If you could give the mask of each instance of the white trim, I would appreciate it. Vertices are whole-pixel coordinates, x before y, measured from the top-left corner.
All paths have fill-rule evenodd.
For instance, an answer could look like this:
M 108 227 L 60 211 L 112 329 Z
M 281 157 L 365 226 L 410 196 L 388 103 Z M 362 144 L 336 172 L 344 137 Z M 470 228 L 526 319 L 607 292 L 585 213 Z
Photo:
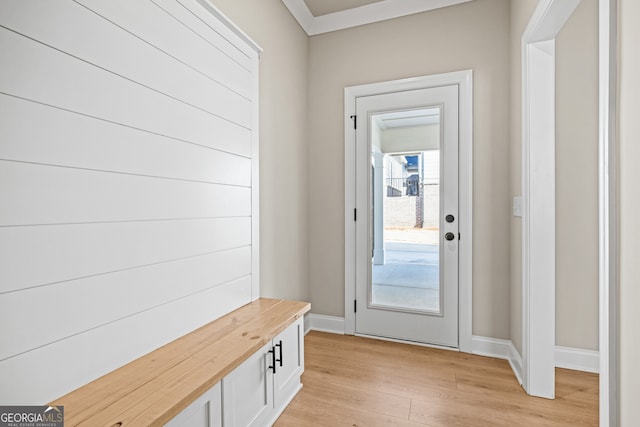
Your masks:
M 251 248 L 252 264 L 252 287 L 251 298 L 253 302 L 261 297 L 260 275 L 260 183 L 259 174 L 260 145 L 259 141 L 260 137 L 259 124 L 260 120 L 259 101 L 259 81 L 260 77 L 259 68 L 259 57 L 257 54 L 252 60 L 255 64 L 255 72 L 253 76 L 253 98 L 256 102 L 252 102 L 252 122 L 251 137 L 252 141 L 251 162 L 251 178 L 252 182 L 251 193 L 251 232 L 252 244 Z
M 519 384 L 522 384 L 522 360 L 518 352 L 513 344 L 510 340 L 499 339 L 479 336 L 473 336 L 473 354 L 483 356 L 507 360 Z
M 311 314 L 307 312 L 303 317 L 303 329 L 304 335 L 308 334 L 311 330 L 311 321 L 309 317 L 310 315 Z
M 349 87 L 345 88 L 344 108 L 345 116 L 344 136 L 345 160 L 345 302 L 344 334 L 355 334 L 355 314 L 353 310 L 353 302 L 355 298 L 355 223 L 353 219 L 353 211 L 355 204 L 355 175 L 353 166 L 356 160 L 355 149 L 355 132 L 350 116 L 355 114 L 357 97 L 442 86 L 459 85 L 459 152 L 468 154 L 459 158 L 459 210 L 461 239 L 459 243 L 459 311 L 458 327 L 459 335 L 459 351 L 472 353 L 472 308 L 473 220 L 473 70 L 464 70 L 453 72 Z
M 554 352 L 555 334 L 555 317 L 547 314 L 555 312 L 555 38 L 581 0 L 540 0 L 522 38 L 522 184 L 523 206 L 522 253 L 522 296 L 523 354 L 522 360 L 523 388 L 531 395 L 549 398 L 555 398 L 555 356 Z
M 508 360 L 511 367 L 514 373 L 519 384 L 522 385 L 523 381 L 522 380 L 523 377 L 522 358 L 520 354 L 517 350 L 513 343 L 510 343 L 510 346 Z
M 355 131 L 351 117 L 355 116 L 357 92 L 350 88 L 345 88 L 344 109 L 345 114 L 344 139 L 344 159 L 345 201 L 344 205 L 345 255 L 345 317 L 344 334 L 355 335 L 355 321 L 354 302 L 356 298 L 356 258 L 355 254 L 356 244 L 356 224 L 353 218 L 356 199 L 356 182 L 354 168 L 356 157 Z
M 223 13 L 211 2 L 213 0 L 195 0 L 210 13 L 225 24 L 226 27 L 259 54 L 263 52 L 263 50 L 259 44 L 257 43 L 241 29 Z
M 344 334 L 345 321 L 344 318 L 324 315 L 314 314 L 309 314 L 308 317 L 309 330 L 325 332 L 337 334 Z
M 307 35 L 312 36 L 311 29 L 313 27 L 315 18 L 314 17 L 304 2 L 304 0 L 283 0 L 283 2 L 295 19 L 296 19 Z
M 595 373 L 599 373 L 599 351 L 587 350 L 557 346 L 555 347 L 555 367 L 586 372 Z
M 499 339 L 474 335 L 472 338 L 473 342 L 473 349 L 472 353 L 476 355 L 498 358 L 507 360 L 509 357 L 510 349 L 512 345 L 510 340 Z
M 513 344 L 510 340 L 504 340 L 496 338 L 483 337 L 475 335 L 473 337 L 473 354 L 480 356 L 493 357 L 497 359 L 502 359 L 508 361 L 519 385 L 522 384 L 522 358 Z
M 508 340 L 479 336 L 473 336 L 471 353 L 475 355 L 500 359 L 508 361 L 518 382 L 522 385 L 522 358 L 512 342 Z M 555 346 L 555 367 L 598 374 L 599 358 L 599 352 L 597 351 Z M 305 334 L 311 331 L 315 331 L 339 334 L 343 334 L 344 318 L 338 317 L 314 314 L 308 314 L 305 318 Z M 373 339 L 452 351 L 460 350 L 449 347 L 427 344 L 363 334 L 355 334 L 356 336 Z
M 618 342 L 617 320 L 618 314 L 617 255 L 617 207 L 616 203 L 617 181 L 617 148 L 616 144 L 617 98 L 617 0 L 599 0 L 599 193 L 599 349 L 600 397 L 599 404 L 600 426 L 605 427 L 618 425 Z
M 480 336 L 473 336 L 473 354 L 483 356 L 507 360 L 509 363 L 519 383 L 522 384 L 522 359 L 518 351 L 510 340 L 499 339 Z M 554 367 L 593 373 L 598 373 L 599 357 L 599 351 L 578 349 L 559 346 L 555 346 L 554 351 Z
M 194 0 L 199 4 L 209 13 L 219 20 L 234 34 L 250 47 L 256 53 L 251 55 L 252 66 L 255 71 L 252 76 L 252 94 L 251 99 L 256 102 L 252 102 L 251 123 L 251 234 L 251 263 L 252 267 L 251 274 L 251 300 L 255 301 L 260 298 L 260 212 L 259 147 L 259 138 L 260 134 L 259 127 L 260 118 L 259 103 L 259 84 L 260 74 L 259 70 L 260 54 L 264 51 L 257 43 L 236 25 L 209 0 Z
M 460 218 L 459 229 L 461 238 L 459 248 L 459 330 L 459 349 L 463 352 L 470 352 L 472 347 L 472 335 L 473 323 L 472 319 L 473 293 L 472 288 L 473 274 L 473 73 L 470 69 L 464 76 L 459 86 L 459 119 L 460 123 L 459 136 L 459 214 Z
M 355 334 L 355 336 L 360 337 L 377 340 L 397 343 L 402 344 L 407 344 L 416 346 L 420 347 L 431 348 L 441 350 L 445 350 L 455 352 L 460 352 L 459 349 L 441 345 L 418 342 L 386 337 L 364 334 Z
M 315 17 L 311 13 L 303 0 L 283 0 L 283 2 L 307 34 L 310 36 L 372 23 L 445 7 L 467 2 L 471 0 L 385 0 L 362 6 Z

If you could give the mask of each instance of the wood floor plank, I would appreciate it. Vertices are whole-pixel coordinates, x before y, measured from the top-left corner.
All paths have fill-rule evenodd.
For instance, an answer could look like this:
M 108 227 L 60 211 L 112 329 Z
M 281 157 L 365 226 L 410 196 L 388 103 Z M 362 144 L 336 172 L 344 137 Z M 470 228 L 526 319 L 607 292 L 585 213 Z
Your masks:
M 301 426 L 345 426 L 349 427 L 406 426 L 410 427 L 425 426 L 437 427 L 460 426 L 478 427 L 487 426 L 598 426 L 598 375 L 560 369 L 556 371 L 556 399 L 552 400 L 530 397 L 521 389 L 507 361 L 462 353 L 351 336 L 343 336 L 311 331 L 305 338 L 305 371 L 302 377 L 303 388 L 276 422 L 276 427 Z

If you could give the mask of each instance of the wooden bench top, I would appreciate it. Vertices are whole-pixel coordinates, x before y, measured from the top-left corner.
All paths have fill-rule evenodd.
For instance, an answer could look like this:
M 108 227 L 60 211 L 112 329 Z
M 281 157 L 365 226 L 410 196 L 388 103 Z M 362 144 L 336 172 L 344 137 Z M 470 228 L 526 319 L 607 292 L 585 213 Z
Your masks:
M 64 405 L 65 425 L 94 427 L 99 426 L 160 426 L 165 424 L 249 357 L 303 315 L 310 309 L 310 303 L 262 298 L 238 309 L 137 359 L 54 401 L 50 405 Z

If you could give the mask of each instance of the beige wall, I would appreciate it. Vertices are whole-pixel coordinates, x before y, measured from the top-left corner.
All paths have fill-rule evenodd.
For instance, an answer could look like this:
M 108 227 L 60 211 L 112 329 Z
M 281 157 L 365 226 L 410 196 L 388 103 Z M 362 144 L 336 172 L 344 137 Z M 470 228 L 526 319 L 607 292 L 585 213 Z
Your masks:
M 213 4 L 217 7 L 264 49 L 260 62 L 260 146 L 261 292 L 263 296 L 309 300 L 308 261 L 308 192 L 307 172 L 308 150 L 306 129 L 307 111 L 307 84 L 308 38 L 280 0 L 212 0 Z
M 637 50 L 640 45 L 640 29 L 637 20 L 640 15 L 640 3 L 636 0 L 619 0 L 620 10 L 620 81 L 619 164 L 619 207 L 620 222 L 619 227 L 620 271 L 620 347 L 619 351 L 620 365 L 620 426 L 625 427 L 637 426 L 640 418 L 640 406 L 637 401 L 640 394 L 640 369 L 638 363 L 640 359 L 640 310 L 637 306 L 640 302 L 640 199 L 639 195 L 640 171 L 640 84 L 638 80 L 640 73 L 640 57 Z
M 474 182 L 474 334 L 511 339 L 521 352 L 521 220 L 510 215 L 511 196 L 520 194 L 521 151 L 520 146 L 520 38 L 538 0 L 478 0 L 462 5 L 308 38 L 279 0 L 213 0 L 214 4 L 265 49 L 261 59 L 261 262 L 262 294 L 268 296 L 312 300 L 314 313 L 344 316 L 343 90 L 346 86 L 472 68 L 475 74 Z M 593 64 L 595 35 L 589 32 L 595 18 L 595 0 L 585 0 L 558 39 L 559 119 L 568 126 L 558 128 L 558 230 L 561 237 L 558 247 L 558 345 L 597 349 L 596 262 L 581 262 L 594 256 L 596 238 L 590 239 L 586 230 L 594 226 L 595 192 L 581 183 L 595 180 L 594 101 L 596 87 L 594 69 L 573 73 L 584 64 Z M 579 102 L 565 110 L 564 105 L 570 106 L 577 93 Z M 578 212 L 572 206 L 590 206 Z M 580 111 L 564 114 L 578 105 Z
M 556 344 L 560 346 L 594 350 L 598 349 L 598 324 L 599 320 L 598 301 L 598 71 L 598 0 L 583 0 L 556 39 L 556 255 Z
M 314 313 L 344 317 L 344 205 L 343 90 L 347 86 L 467 69 L 474 69 L 474 299 L 474 334 L 509 339 L 509 187 L 509 92 L 509 0 L 477 0 L 466 4 L 312 37 L 310 43 L 309 82 L 309 137 L 310 260 L 311 301 Z

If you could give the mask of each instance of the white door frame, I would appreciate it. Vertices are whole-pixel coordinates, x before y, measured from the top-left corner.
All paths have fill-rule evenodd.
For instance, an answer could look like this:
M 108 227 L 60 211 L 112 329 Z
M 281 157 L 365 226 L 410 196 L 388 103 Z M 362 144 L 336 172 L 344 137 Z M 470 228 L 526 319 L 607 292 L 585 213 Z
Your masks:
M 600 426 L 605 427 L 618 425 L 618 335 L 617 318 L 618 314 L 617 237 L 617 147 L 616 143 L 617 89 L 617 0 L 599 0 L 599 252 L 599 404 Z M 554 39 L 580 0 L 541 0 L 523 38 L 523 197 L 526 210 L 523 225 L 523 348 L 523 385 L 532 395 L 539 391 L 553 395 L 554 369 L 549 364 L 551 352 L 550 337 L 555 335 L 555 319 L 551 316 L 545 317 L 548 309 L 544 304 L 536 306 L 531 295 L 542 287 L 541 293 L 547 297 L 547 305 L 554 296 L 551 287 L 555 290 L 555 280 L 535 283 L 531 281 L 531 251 L 547 251 L 555 249 L 555 232 L 551 241 L 548 234 L 543 234 L 545 241 L 531 241 L 536 232 L 526 220 L 533 215 L 542 215 L 543 221 L 545 212 L 539 205 L 533 205 L 528 193 L 541 175 L 554 173 L 554 161 L 542 165 L 544 170 L 531 170 L 539 165 L 532 161 L 540 152 L 532 154 L 531 150 L 548 150 L 550 141 L 543 142 L 548 146 L 531 145 L 531 120 L 541 120 L 530 116 L 533 100 L 528 96 L 537 89 L 546 94 L 547 108 L 554 108 L 555 98 L 550 96 L 550 87 L 531 87 L 531 73 L 554 73 L 546 67 L 528 55 L 539 41 Z M 544 376 L 543 384 L 533 384 L 529 381 L 533 375 L 537 377 Z M 532 357 L 544 361 L 540 363 L 532 362 Z M 554 202 L 548 193 L 546 202 Z
M 618 317 L 617 224 L 617 145 L 616 141 L 617 99 L 617 0 L 600 0 L 599 5 L 599 161 L 599 312 L 600 400 L 600 427 L 618 426 L 618 334 L 617 321 Z
M 459 210 L 461 239 L 459 243 L 459 351 L 472 353 L 472 219 L 473 155 L 472 137 L 473 133 L 473 70 L 465 70 L 449 73 L 355 86 L 345 88 L 344 101 L 345 120 L 344 135 L 345 159 L 345 318 L 344 326 L 345 334 L 355 334 L 355 321 L 354 304 L 356 292 L 355 267 L 356 228 L 354 219 L 356 178 L 355 173 L 355 129 L 350 117 L 355 115 L 357 97 L 451 85 L 459 85 L 459 145 L 460 149 L 459 168 Z
M 522 236 L 523 244 L 522 251 L 523 345 L 522 364 L 523 388 L 531 395 L 554 399 L 555 392 L 555 212 L 555 39 L 581 0 L 540 0 L 522 37 L 522 88 L 523 92 L 522 127 L 522 189 L 524 210 Z

